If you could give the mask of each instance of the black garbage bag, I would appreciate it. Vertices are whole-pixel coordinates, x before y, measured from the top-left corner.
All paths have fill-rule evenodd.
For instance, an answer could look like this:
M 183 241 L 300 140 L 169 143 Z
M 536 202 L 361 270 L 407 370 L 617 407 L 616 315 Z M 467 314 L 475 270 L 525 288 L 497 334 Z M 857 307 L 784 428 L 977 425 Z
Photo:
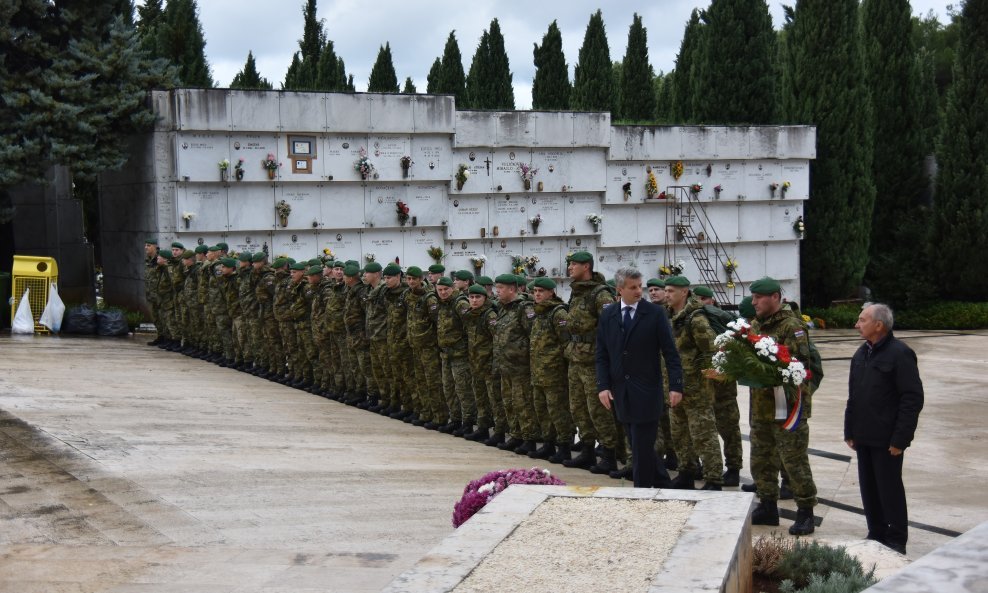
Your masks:
M 96 313 L 94 309 L 86 304 L 69 307 L 66 311 L 62 320 L 61 333 L 66 334 L 85 334 L 90 335 L 95 333 L 97 328 Z
M 101 336 L 126 336 L 129 332 L 129 326 L 124 311 L 113 309 L 101 311 L 96 312 L 96 320 L 97 324 L 96 333 Z

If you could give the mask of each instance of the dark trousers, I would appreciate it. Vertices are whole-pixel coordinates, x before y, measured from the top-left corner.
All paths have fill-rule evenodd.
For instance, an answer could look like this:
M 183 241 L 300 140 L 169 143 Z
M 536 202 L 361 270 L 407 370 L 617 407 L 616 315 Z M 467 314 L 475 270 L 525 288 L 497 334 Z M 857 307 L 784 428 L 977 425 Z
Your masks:
M 667 487 L 672 482 L 663 462 L 661 463 L 655 451 L 655 444 L 658 431 L 658 420 L 649 422 L 626 424 L 632 451 L 632 465 L 634 488 L 654 488 Z
M 907 507 L 902 477 L 903 455 L 893 456 L 888 452 L 887 447 L 880 447 L 856 445 L 860 489 L 868 530 L 868 538 L 889 544 L 905 546 L 907 539 Z

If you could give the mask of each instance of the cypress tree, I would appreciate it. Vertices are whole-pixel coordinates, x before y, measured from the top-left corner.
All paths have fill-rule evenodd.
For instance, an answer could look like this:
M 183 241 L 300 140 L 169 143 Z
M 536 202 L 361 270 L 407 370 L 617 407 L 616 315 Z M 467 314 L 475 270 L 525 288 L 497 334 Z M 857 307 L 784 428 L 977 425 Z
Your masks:
M 703 12 L 698 9 L 694 9 L 686 26 L 678 55 L 676 59 L 675 73 L 673 77 L 672 100 L 671 110 L 674 120 L 683 123 L 694 122 L 692 103 L 693 90 L 692 86 L 694 78 L 699 49 L 702 45 L 702 37 L 703 33 L 701 19 Z
M 285 90 L 301 89 L 303 84 L 301 80 L 301 67 L 302 65 L 299 52 L 294 52 L 292 60 L 287 70 L 284 82 L 282 84 L 282 88 Z
M 568 77 L 568 69 L 562 47 L 561 33 L 555 20 L 549 26 L 547 31 L 542 40 L 542 45 L 534 44 L 534 64 L 536 68 L 532 90 L 532 99 L 533 109 L 558 110 L 568 109 L 572 87 Z
M 947 93 L 946 106 L 937 151 L 939 168 L 934 210 L 934 239 L 932 243 L 942 293 L 956 300 L 985 301 L 988 297 L 988 260 L 983 256 L 988 250 L 988 166 L 988 89 L 983 76 L 988 69 L 988 0 L 966 0 L 959 18 L 959 38 L 953 72 L 953 82 Z
M 671 74 L 660 73 L 654 80 L 653 84 L 655 92 L 655 109 L 653 117 L 656 123 L 663 124 L 671 123 L 672 119 L 670 114 L 671 108 Z
M 920 105 L 923 95 L 919 79 L 920 73 L 912 29 L 911 9 L 908 0 L 864 0 L 861 10 L 873 112 L 881 116 L 875 118 L 873 177 L 876 193 L 871 229 L 870 259 L 866 279 L 879 298 L 897 304 L 905 303 L 916 283 L 902 282 L 901 271 L 916 265 L 916 246 L 924 244 L 922 230 L 929 227 L 924 221 L 928 216 L 922 203 L 922 196 L 927 184 L 923 169 L 928 143 L 924 135 L 924 123 Z
M 588 111 L 611 111 L 614 90 L 612 64 L 601 10 L 597 10 L 590 18 L 579 54 L 578 62 L 575 68 L 575 76 L 571 104 L 573 109 Z
M 234 78 L 230 85 L 230 89 L 238 89 L 251 90 L 255 89 L 266 90 L 270 90 L 273 88 L 271 83 L 265 78 L 261 77 L 256 68 L 256 62 L 250 50 L 244 67 Z
M 179 85 L 211 88 L 214 84 L 205 55 L 205 40 L 198 13 L 196 0 L 169 0 L 160 18 L 157 34 L 155 54 L 165 59 L 177 68 Z
M 341 70 L 340 60 L 335 51 L 333 40 L 327 40 L 323 47 L 319 56 L 314 89 L 324 91 L 342 91 L 346 83 L 345 75 Z
M 491 23 L 489 33 L 489 65 L 487 86 L 491 97 L 491 109 L 514 110 L 515 106 L 512 81 L 513 76 L 510 70 L 510 66 L 498 20 L 494 18 Z
M 622 111 L 623 100 L 622 77 L 623 67 L 622 62 L 612 62 L 612 89 L 614 89 L 610 109 L 612 120 L 616 121 L 624 119 Z
M 741 123 L 762 124 L 775 123 L 777 114 L 776 36 L 766 0 L 713 0 L 706 12 L 701 45 L 697 52 L 698 60 L 694 68 L 693 118 L 696 122 L 714 124 L 737 124 Z
M 347 80 L 346 86 L 345 87 L 345 91 L 350 92 L 356 92 L 355 89 L 354 77 L 353 74 L 349 74 Z M 342 66 L 342 58 L 341 60 L 341 68 Z
M 458 107 L 464 100 L 466 89 L 466 78 L 463 67 L 461 53 L 455 35 L 455 31 L 451 31 L 448 37 L 440 63 L 440 68 L 438 72 L 437 85 L 433 92 L 440 94 L 450 94 L 454 96 Z
M 370 74 L 368 86 L 368 92 L 393 93 L 399 93 L 399 88 L 396 73 L 394 67 L 389 42 L 384 46 L 380 47 L 378 56 Z
M 442 66 L 441 59 L 437 57 L 434 62 L 427 76 L 427 88 L 426 92 L 430 94 L 435 94 L 440 92 L 438 90 L 439 78 L 441 74 Z
M 627 50 L 622 63 L 621 74 L 621 118 L 638 122 L 646 122 L 651 120 L 655 109 L 655 97 L 652 82 L 654 72 L 648 60 L 647 33 L 640 16 L 635 12 L 629 31 Z
M 402 94 L 416 94 L 417 90 L 415 85 L 411 77 L 406 77 L 403 87 L 401 91 Z
M 812 304 L 827 305 L 833 300 L 855 294 L 867 265 L 875 187 L 872 180 L 873 128 L 869 93 L 859 24 L 857 0 L 800 0 L 795 7 L 794 19 L 786 33 L 787 51 L 791 60 L 786 91 L 789 121 L 816 125 L 817 129 L 817 158 L 810 163 L 810 200 L 805 203 L 806 232 L 801 262 L 803 299 Z
M 489 32 L 485 30 L 482 35 L 476 51 L 472 60 L 466 82 L 465 100 L 465 107 L 480 109 L 490 109 L 492 104 L 486 92 L 485 84 L 488 78 L 489 64 Z
M 163 13 L 162 0 L 145 0 L 144 4 L 137 8 L 138 15 L 137 30 L 137 34 L 143 49 L 152 57 L 159 57 L 156 53 L 156 45 L 157 29 Z
M 326 42 L 323 20 L 317 18 L 317 0 L 306 0 L 302 7 L 304 24 L 302 38 L 298 41 L 300 50 L 296 53 L 297 63 L 294 58 L 285 79 L 283 86 L 285 90 L 315 90 L 320 89 L 318 82 L 320 75 L 320 62 Z

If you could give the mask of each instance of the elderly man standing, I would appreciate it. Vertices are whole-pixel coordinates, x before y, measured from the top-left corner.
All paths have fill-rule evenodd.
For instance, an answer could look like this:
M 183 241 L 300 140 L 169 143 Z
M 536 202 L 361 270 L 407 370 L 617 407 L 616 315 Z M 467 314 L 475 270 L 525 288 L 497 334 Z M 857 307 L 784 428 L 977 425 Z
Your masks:
M 903 453 L 912 441 L 924 401 L 923 387 L 918 370 L 916 353 L 892 335 L 893 313 L 887 305 L 873 304 L 864 307 L 855 326 L 865 341 L 852 358 L 849 381 L 849 394 L 845 413 L 844 436 L 846 443 L 857 452 L 859 483 L 868 530 L 867 538 L 878 541 L 905 555 L 907 538 L 907 507 L 902 477 Z

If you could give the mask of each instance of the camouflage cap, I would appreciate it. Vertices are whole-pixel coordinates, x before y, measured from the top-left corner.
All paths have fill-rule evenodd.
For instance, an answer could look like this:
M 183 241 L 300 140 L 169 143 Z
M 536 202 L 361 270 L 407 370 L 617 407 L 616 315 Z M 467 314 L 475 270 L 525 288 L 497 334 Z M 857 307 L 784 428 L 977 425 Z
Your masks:
M 753 294 L 770 295 L 777 292 L 781 294 L 781 284 L 776 280 L 767 276 L 753 282 L 750 286 L 750 290 Z

